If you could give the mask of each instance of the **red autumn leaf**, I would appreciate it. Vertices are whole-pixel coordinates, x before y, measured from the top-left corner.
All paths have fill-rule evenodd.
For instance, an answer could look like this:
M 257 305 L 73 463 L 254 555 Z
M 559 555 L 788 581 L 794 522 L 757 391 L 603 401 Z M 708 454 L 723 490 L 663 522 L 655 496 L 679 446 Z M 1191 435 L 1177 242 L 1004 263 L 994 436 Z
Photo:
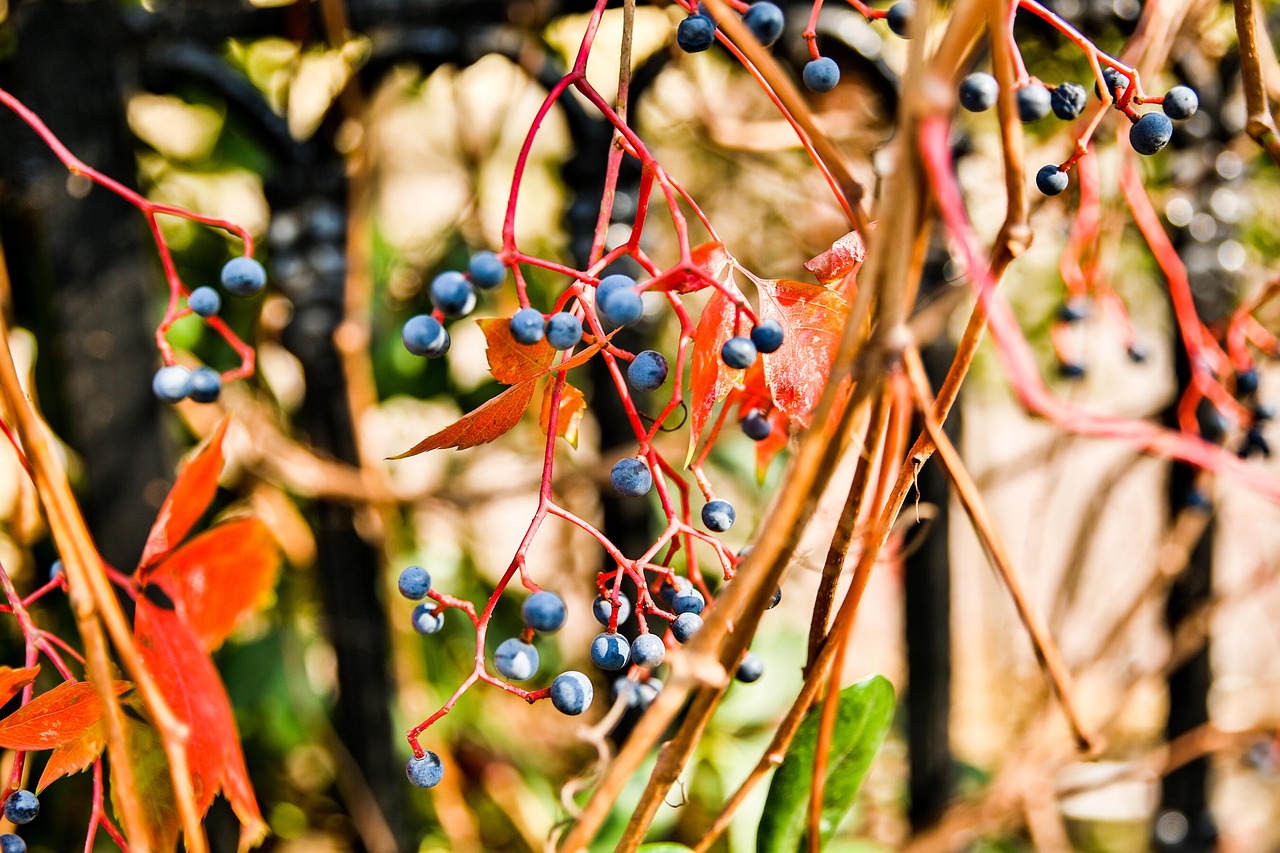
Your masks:
M 719 281 L 729 263 L 729 256 L 721 242 L 712 241 L 695 247 L 691 251 L 692 268 L 681 263 L 662 273 L 646 286 L 646 292 L 667 292 L 684 293 L 693 292 L 711 286 L 711 280 Z
M 155 604 L 144 595 L 139 597 L 135 618 L 135 638 L 142 663 L 176 716 L 190 728 L 187 755 L 198 810 L 203 815 L 219 791 L 225 795 L 242 824 L 241 845 L 258 843 L 266 834 L 267 828 L 259 811 L 249 779 L 231 706 L 221 679 L 199 639 L 176 612 Z
M 558 409 L 557 435 L 566 439 L 572 447 L 577 448 L 579 427 L 586 410 L 586 402 L 582 391 L 566 382 L 561 392 Z M 553 379 L 549 377 L 544 388 L 540 416 L 540 425 L 544 434 L 548 432 L 550 421 Z
M 238 518 L 220 524 L 191 540 L 169 555 L 150 575 L 151 582 L 160 584 L 174 602 L 181 617 L 198 637 L 208 652 L 219 647 L 241 618 L 261 603 L 273 588 L 280 561 L 271 535 L 265 524 L 257 518 Z
M 126 752 L 136 788 L 145 794 L 141 799 L 144 832 L 150 849 L 158 851 L 171 851 L 175 849 L 181 826 L 181 819 L 172 788 L 170 771 L 162 742 L 153 726 L 126 714 L 124 719 Z M 115 779 L 115 769 L 113 765 L 110 789 L 113 807 L 117 815 L 122 812 L 117 793 L 121 789 Z
M 65 682 L 38 696 L 0 722 L 0 747 L 23 750 L 44 750 L 58 747 L 77 739 L 101 719 L 102 709 L 95 687 L 87 682 Z M 115 682 L 116 694 L 122 693 L 132 685 L 126 682 Z
M 24 687 L 33 681 L 40 671 L 39 664 L 28 668 L 15 669 L 5 666 L 0 668 L 0 706 L 6 703 L 12 698 Z
M 797 281 L 779 280 L 758 283 L 761 318 L 779 321 L 784 330 L 784 341 L 779 351 L 763 357 L 765 378 L 776 405 L 793 421 L 807 428 L 811 412 L 823 390 L 847 318 L 847 303 L 838 293 L 817 285 Z
M 152 527 L 138 567 L 145 568 L 157 561 L 180 542 L 193 525 L 204 513 L 216 492 L 218 479 L 223 466 L 222 442 L 230 420 L 225 418 L 198 453 L 184 464 Z
M 737 309 L 733 301 L 718 289 L 705 306 L 693 338 L 690 395 L 691 421 L 690 456 L 702 434 L 717 402 L 724 398 L 735 385 L 740 372 L 725 365 L 720 354 L 723 343 L 733 336 Z
M 43 770 L 36 787 L 37 793 L 56 780 L 85 770 L 101 755 L 106 743 L 105 729 L 101 718 L 85 730 L 81 735 L 56 748 L 51 754 Z
M 805 268 L 815 275 L 819 282 L 827 285 L 844 278 L 847 274 L 856 270 L 865 257 L 865 244 L 857 231 L 852 231 L 832 243 L 832 247 L 804 264 Z
M 524 345 L 515 341 L 510 332 L 509 318 L 496 318 L 478 320 L 485 335 L 488 347 L 486 354 L 492 376 L 501 383 L 511 385 L 542 375 L 547 371 L 556 353 L 544 340 L 532 345 Z
M 407 451 L 391 458 L 396 459 L 407 458 L 428 451 L 443 448 L 467 449 L 493 441 L 513 428 L 520 420 L 533 397 L 537 383 L 537 379 L 527 379 L 512 386 L 449 426 L 427 438 Z
M 726 406 L 738 405 L 740 408 L 739 419 L 743 418 L 752 409 L 769 409 L 773 407 L 773 400 L 765 379 L 763 359 L 758 358 L 746 371 L 741 387 L 734 388 L 726 399 Z

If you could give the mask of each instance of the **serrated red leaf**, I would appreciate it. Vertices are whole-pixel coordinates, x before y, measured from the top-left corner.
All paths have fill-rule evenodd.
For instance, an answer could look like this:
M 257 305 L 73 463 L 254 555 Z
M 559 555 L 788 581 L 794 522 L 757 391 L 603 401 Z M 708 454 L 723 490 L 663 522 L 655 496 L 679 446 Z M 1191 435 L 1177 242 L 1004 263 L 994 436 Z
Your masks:
M 765 379 L 777 407 L 793 421 L 807 428 L 811 412 L 823 390 L 847 319 L 848 304 L 838 293 L 818 285 L 788 280 L 758 282 L 761 318 L 778 321 L 784 329 L 784 342 L 779 350 L 763 357 Z
M 224 522 L 199 535 L 173 552 L 151 572 L 149 581 L 160 584 L 174 602 L 180 615 L 200 640 L 208 652 L 220 646 L 242 617 L 260 604 L 273 588 L 280 561 L 272 536 L 264 523 L 256 518 L 239 518 Z
M 58 779 L 86 770 L 102 753 L 106 743 L 105 729 L 101 718 L 88 728 L 79 736 L 53 750 L 43 770 L 36 787 L 36 793 L 41 792 L 45 787 Z
M 224 419 L 203 447 L 184 464 L 155 521 L 148 537 L 139 565 L 140 569 L 152 565 L 178 544 L 207 509 L 216 492 L 218 479 L 223 466 L 222 442 L 230 420 Z
M 24 687 L 33 681 L 40 671 L 38 664 L 28 668 L 15 669 L 7 666 L 0 667 L 0 706 L 6 703 L 12 698 Z
M 245 765 L 233 712 L 220 676 L 196 635 L 176 612 L 156 605 L 144 595 L 139 597 L 135 617 L 135 638 L 142 663 L 176 716 L 190 728 L 187 755 L 198 810 L 203 815 L 219 791 L 225 795 L 242 824 L 241 844 L 256 844 L 265 836 L 267 828 L 259 811 Z
M 127 715 L 124 717 L 126 750 L 136 789 L 146 793 L 141 799 L 144 832 L 150 849 L 157 851 L 171 851 L 175 849 L 181 826 L 181 820 L 173 791 L 167 757 L 158 734 L 150 724 Z M 118 815 L 122 812 L 117 795 L 119 787 L 115 779 L 115 769 L 113 765 L 110 789 L 113 808 Z
M 443 448 L 467 449 L 493 441 L 510 430 L 518 423 L 528 407 L 536 390 L 537 379 L 528 379 L 510 387 L 446 428 L 430 436 L 409 450 L 391 458 L 396 459 L 407 458 L 428 451 Z
M 65 682 L 38 696 L 0 722 L 0 747 L 23 750 L 44 750 L 58 747 L 77 739 L 101 719 L 102 711 L 100 701 L 94 686 L 86 682 Z M 126 682 L 115 682 L 116 694 L 125 692 L 131 685 Z
M 544 341 L 529 346 L 516 343 L 510 332 L 509 318 L 491 319 L 482 319 L 478 321 L 485 335 L 488 347 L 486 353 L 491 375 L 501 383 L 511 385 L 543 375 L 549 367 L 557 351 Z
M 834 242 L 830 248 L 804 264 L 805 268 L 811 272 L 822 284 L 829 284 L 842 279 L 848 274 L 856 270 L 865 257 L 865 245 L 858 231 L 852 231 Z
M 693 292 L 712 286 L 711 280 L 719 281 L 729 263 L 729 256 L 722 243 L 714 241 L 695 246 L 691 251 L 692 268 L 681 263 L 665 271 L 646 286 L 646 292 L 667 292 L 684 293 Z
M 582 391 L 566 382 L 561 392 L 559 403 L 559 412 L 557 422 L 557 435 L 565 439 L 573 448 L 577 449 L 579 427 L 586 410 L 586 401 Z M 545 384 L 540 412 L 540 427 L 545 435 L 548 431 L 550 423 L 552 391 L 554 378 L 549 378 Z
M 701 437 L 716 404 L 736 385 L 740 372 L 725 365 L 720 354 L 723 343 L 733 336 L 737 308 L 732 300 L 718 289 L 705 306 L 694 334 L 692 348 L 693 352 L 690 376 L 690 396 L 691 422 L 690 453 Z

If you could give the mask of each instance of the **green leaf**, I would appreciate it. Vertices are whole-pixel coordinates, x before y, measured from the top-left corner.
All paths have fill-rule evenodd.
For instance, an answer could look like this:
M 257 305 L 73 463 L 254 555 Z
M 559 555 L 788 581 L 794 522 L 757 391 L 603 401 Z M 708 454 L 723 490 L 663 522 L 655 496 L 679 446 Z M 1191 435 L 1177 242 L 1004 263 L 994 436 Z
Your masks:
M 679 844 L 662 842 L 641 845 L 638 849 L 636 853 L 691 853 L 691 848 Z
M 851 807 L 862 782 L 892 722 L 895 704 L 894 690 L 888 680 L 877 675 L 844 689 L 840 694 L 831 746 L 828 756 L 822 819 L 822 841 L 824 846 Z M 757 853 L 796 853 L 805 835 L 821 709 L 819 704 L 807 714 L 770 786 L 757 837 Z

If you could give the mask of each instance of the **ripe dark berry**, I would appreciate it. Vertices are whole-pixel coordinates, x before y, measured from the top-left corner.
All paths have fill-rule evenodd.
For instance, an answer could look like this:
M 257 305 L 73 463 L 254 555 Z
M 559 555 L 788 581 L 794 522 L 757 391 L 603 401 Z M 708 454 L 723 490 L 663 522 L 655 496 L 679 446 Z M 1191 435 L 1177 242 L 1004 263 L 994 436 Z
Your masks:
M 1083 86 L 1073 82 L 1064 82 L 1054 89 L 1051 94 L 1051 107 L 1053 112 L 1060 120 L 1075 120 L 1083 111 L 1087 102 L 1087 95 Z
M 624 288 L 635 288 L 637 284 L 636 280 L 629 276 L 624 274 L 612 274 L 600 280 L 596 288 L 596 297 L 597 305 L 612 291 Z
M 409 566 L 400 573 L 397 583 L 398 589 L 401 595 L 411 600 L 420 600 L 426 596 L 431 586 L 431 577 L 425 568 L 418 566 Z
M 693 589 L 692 583 L 689 579 L 682 577 L 674 576 L 674 583 L 664 580 L 659 589 L 658 596 L 659 602 L 669 609 L 673 606 L 672 603 L 675 595 Z
M 652 677 L 637 685 L 638 705 L 641 711 L 646 710 L 657 698 L 663 687 L 663 682 L 659 679 Z
M 152 390 L 156 397 L 165 402 L 176 403 L 186 398 L 191 390 L 190 372 L 184 367 L 175 365 L 160 368 L 153 377 L 152 384 Z
M 438 358 L 447 353 L 451 342 L 448 333 L 440 322 L 430 315 L 417 315 L 407 320 L 402 329 L 402 340 L 406 350 L 415 355 L 431 358 Z
M 1198 108 L 1198 97 L 1195 91 L 1185 86 L 1175 86 L 1163 98 L 1162 107 L 1163 111 L 1171 120 L 1186 120 L 1195 114 Z
M 472 255 L 469 261 L 467 275 L 474 286 L 483 289 L 493 289 L 502 285 L 505 281 L 507 272 L 505 266 L 495 253 L 488 251 L 481 251 Z
M 782 327 L 777 321 L 767 318 L 752 328 L 750 335 L 751 341 L 759 353 L 770 354 L 777 351 L 784 342 L 784 331 Z
M 636 665 L 651 669 L 655 668 L 663 663 L 665 656 L 665 645 L 658 635 L 651 633 L 638 635 L 630 646 L 631 661 Z
M 190 389 L 189 396 L 192 401 L 199 403 L 213 403 L 219 398 L 222 385 L 222 379 L 220 374 L 211 368 L 201 366 L 190 373 Z
M 681 21 L 677 29 L 677 46 L 686 53 L 695 53 L 707 50 L 715 40 L 715 24 L 709 17 L 699 14 L 694 14 Z
M 546 591 L 538 591 L 525 600 L 522 607 L 522 616 L 526 625 L 540 633 L 554 633 L 564 626 L 567 617 L 567 610 L 564 602 L 557 593 Z
M 0 835 L 0 853 L 27 853 L 27 846 L 24 840 L 17 835 L 9 833 Z
M 835 61 L 828 57 L 820 57 L 807 62 L 802 71 L 802 79 L 805 86 L 811 91 L 817 93 L 824 93 L 833 90 L 840 81 L 840 72 L 839 67 Z
M 1117 95 L 1117 90 L 1124 91 L 1128 85 L 1128 78 L 1120 72 L 1114 68 L 1108 67 L 1103 69 L 1103 76 L 1113 100 Z M 1101 97 L 1101 93 L 1095 81 L 1094 90 L 1096 96 Z
M 1259 386 L 1259 376 L 1257 370 L 1253 368 L 1249 368 L 1235 373 L 1235 390 L 1238 395 L 1248 395 L 1256 392 Z
M 744 433 L 753 441 L 761 441 L 769 437 L 772 432 L 772 425 L 767 415 L 759 409 L 753 409 L 747 413 L 741 423 L 741 427 Z
M 641 704 L 641 696 L 638 683 L 625 676 L 615 678 L 611 686 L 611 695 L 613 700 L 617 701 L 619 697 L 623 697 L 627 706 L 631 708 L 638 708 Z
M 36 796 L 28 790 L 17 790 L 6 799 L 3 808 L 4 817 L 16 825 L 24 825 L 30 823 L 39 813 L 40 805 Z
M 782 601 L 782 591 L 780 586 L 775 588 L 774 592 L 766 609 L 773 609 Z
M 423 635 L 431 635 L 439 632 L 443 626 L 444 614 L 436 610 L 429 602 L 424 602 L 415 606 L 411 614 L 411 624 L 416 632 Z
M 227 262 L 221 270 L 220 279 L 223 287 L 230 293 L 237 296 L 246 297 L 255 295 L 262 291 L 266 283 L 266 273 L 261 263 L 250 257 L 237 257 Z
M 537 648 L 516 638 L 510 638 L 500 643 L 494 654 L 494 667 L 501 675 L 513 681 L 524 681 L 536 674 L 540 662 Z
M 536 308 L 522 308 L 513 315 L 510 321 L 510 328 L 513 339 L 523 345 L 532 345 L 542 341 L 545 333 L 545 324 L 543 316 Z
M 744 683 L 752 683 L 758 680 L 764 674 L 764 666 L 762 661 L 759 657 L 752 653 L 747 653 L 740 663 L 735 672 L 735 678 Z
M 646 463 L 639 458 L 631 457 L 617 461 L 611 470 L 610 479 L 613 486 L 620 494 L 630 497 L 639 497 L 645 495 L 652 486 L 652 476 Z
M 638 391 L 647 392 L 653 391 L 662 386 L 667 378 L 669 369 L 668 364 L 664 356 L 654 350 L 645 350 L 638 354 L 628 367 L 627 378 L 632 387 Z
M 736 518 L 735 510 L 728 501 L 716 499 L 704 505 L 701 512 L 701 517 L 704 525 L 710 530 L 717 532 L 726 532 L 731 528 Z
M 583 334 L 583 329 L 581 321 L 573 315 L 566 312 L 560 312 L 550 316 L 546 321 L 545 334 L 547 343 L 555 349 L 560 350 L 570 350 L 581 341 Z
M 913 0 L 901 0 L 887 11 L 885 18 L 890 30 L 901 38 L 909 38 L 911 22 L 915 15 L 916 7 Z
M 550 696 L 553 706 L 563 714 L 571 716 L 581 715 L 589 708 L 593 699 L 593 686 L 589 678 L 581 672 L 566 671 L 555 678 L 550 689 Z
M 1016 101 L 1020 120 L 1025 123 L 1029 123 L 1037 121 L 1048 115 L 1051 109 L 1051 95 L 1045 87 L 1038 85 L 1031 85 L 1018 90 L 1016 94 Z
M 203 286 L 195 289 L 188 295 L 188 305 L 196 315 L 207 318 L 215 315 L 219 312 L 221 305 L 221 297 L 213 287 Z
M 1130 343 L 1126 350 L 1126 353 L 1130 361 L 1137 364 L 1144 363 L 1148 356 L 1147 350 L 1141 342 Z
M 406 774 L 409 780 L 414 786 L 422 788 L 432 788 L 439 784 L 443 777 L 443 767 L 438 755 L 428 749 L 421 758 L 411 756 L 406 765 Z
M 1063 192 L 1069 184 L 1069 175 L 1056 165 L 1050 164 L 1042 167 L 1037 173 L 1036 182 L 1037 187 L 1041 193 L 1047 196 L 1055 196 Z
M 1153 155 L 1165 147 L 1171 139 L 1173 128 L 1172 122 L 1168 116 L 1161 112 L 1151 112 L 1143 115 L 1136 123 L 1131 126 L 1129 136 L 1132 147 L 1140 154 L 1147 155 Z
M 1060 377 L 1070 380 L 1078 380 L 1083 379 L 1086 375 L 1086 369 L 1083 364 L 1068 361 L 1059 363 L 1058 368 L 1058 373 Z
M 447 317 L 456 318 L 465 316 L 472 311 L 476 303 L 476 297 L 472 285 L 462 273 L 455 271 L 447 271 L 435 277 L 430 286 L 430 295 L 433 305 Z
M 755 2 L 744 15 L 743 21 L 761 44 L 767 47 L 775 43 L 782 33 L 784 26 L 784 16 L 782 10 L 772 2 Z
M 679 643 L 684 644 L 703 626 L 703 621 L 700 615 L 692 613 L 682 613 L 672 623 L 671 627 L 673 635 Z
M 705 606 L 705 601 L 701 593 L 695 589 L 689 589 L 675 593 L 672 597 L 671 604 L 672 609 L 676 614 L 689 613 L 701 614 Z
M 997 103 L 999 92 L 999 85 L 996 79 L 990 74 L 983 72 L 976 72 L 967 76 L 962 82 L 959 89 L 959 100 L 962 107 L 971 112 L 983 112 L 993 107 Z
M 613 326 L 618 327 L 630 325 L 636 322 L 643 316 L 644 308 L 643 301 L 640 294 L 631 287 L 618 287 L 607 291 L 602 295 L 598 294 L 597 306 L 600 314 L 607 322 Z
M 1067 323 L 1073 323 L 1083 321 L 1089 316 L 1090 310 L 1088 297 L 1078 296 L 1064 301 L 1058 310 L 1057 315 L 1058 319 Z
M 1212 510 L 1212 502 L 1209 496 L 1203 491 L 1199 489 L 1192 489 L 1187 494 L 1185 498 L 1185 508 L 1201 512 L 1208 512 Z
M 616 633 L 601 633 L 591 643 L 590 654 L 593 664 L 602 670 L 611 671 L 621 670 L 628 664 L 630 657 L 630 647 L 626 638 Z
M 592 613 L 597 622 L 603 626 L 608 627 L 612 615 L 613 607 L 611 599 L 601 595 L 597 595 L 592 604 Z M 631 612 L 631 605 L 626 595 L 619 593 L 617 625 L 625 623 Z
M 757 355 L 757 349 L 748 337 L 732 337 L 722 346 L 721 353 L 722 359 L 727 366 L 736 369 L 744 369 L 749 367 L 755 362 Z

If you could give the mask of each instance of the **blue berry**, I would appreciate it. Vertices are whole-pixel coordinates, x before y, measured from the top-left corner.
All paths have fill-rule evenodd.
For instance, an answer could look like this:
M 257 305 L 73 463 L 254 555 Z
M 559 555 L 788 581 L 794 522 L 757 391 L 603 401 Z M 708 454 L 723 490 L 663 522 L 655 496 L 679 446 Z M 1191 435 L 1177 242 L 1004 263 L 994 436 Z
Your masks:
M 184 399 L 190 394 L 191 388 L 190 372 L 184 367 L 173 365 L 160 368 L 153 377 L 152 384 L 153 393 L 162 401 L 170 403 L 176 403 Z
M 401 595 L 410 600 L 420 600 L 427 595 L 431 587 L 431 579 L 427 570 L 420 566 L 408 566 L 400 573 L 397 583 L 398 589 Z
M 581 341 L 583 334 L 583 329 L 581 321 L 570 313 L 560 312 L 551 315 L 547 320 L 545 327 L 545 337 L 548 344 L 557 350 L 570 350 Z
M 659 636 L 653 633 L 646 633 L 638 635 L 630 646 L 631 659 L 634 664 L 651 669 L 655 668 L 663 663 L 665 656 L 665 644 Z
M 690 589 L 677 592 L 672 596 L 671 607 L 676 614 L 689 613 L 701 614 L 705 606 L 705 600 L 701 592 L 695 589 Z
M 448 333 L 440 322 L 430 315 L 417 315 L 407 320 L 402 329 L 402 340 L 406 350 L 415 355 L 431 358 L 438 358 L 447 353 L 451 342 Z
M 472 311 L 476 303 L 476 297 L 472 285 L 462 273 L 455 271 L 447 271 L 436 276 L 430 286 L 430 295 L 433 306 L 448 317 L 455 318 L 464 317 Z
M 1069 175 L 1056 165 L 1050 164 L 1042 167 L 1038 172 L 1036 178 L 1036 185 L 1040 192 L 1047 196 L 1055 196 L 1063 192 L 1069 184 Z
M 610 598 L 598 594 L 592 603 L 592 613 L 597 622 L 603 626 L 608 627 L 612 615 L 613 607 Z M 619 593 L 617 625 L 625 623 L 631 612 L 631 605 L 626 595 Z
M 513 681 L 524 681 L 536 675 L 540 660 L 536 648 L 515 638 L 510 638 L 500 643 L 494 654 L 494 665 L 499 674 Z
M 641 695 L 638 683 L 625 676 L 618 676 L 611 685 L 611 697 L 616 702 L 621 696 L 625 701 L 627 707 L 636 708 L 641 705 Z
M 759 657 L 752 653 L 747 653 L 738 666 L 735 672 L 735 678 L 744 683 L 752 683 L 756 681 L 763 675 L 764 669 L 763 663 Z
M 674 583 L 664 580 L 659 589 L 658 596 L 660 602 L 669 609 L 672 608 L 674 597 L 679 594 L 693 589 L 693 584 L 689 579 L 682 577 L 674 576 Z
M 721 357 L 725 364 L 731 368 L 738 369 L 744 369 L 749 367 L 755 362 L 757 355 L 757 349 L 749 338 L 741 337 L 732 337 L 726 341 L 721 350 Z
M 562 713 L 571 716 L 581 715 L 589 708 L 593 699 L 593 686 L 589 678 L 581 672 L 566 671 L 555 678 L 550 689 L 550 696 L 553 706 Z
M 1048 115 L 1051 109 L 1051 96 L 1049 90 L 1040 85 L 1031 85 L 1018 90 L 1016 94 L 1016 101 L 1020 120 L 1025 123 L 1029 123 L 1037 121 Z
M 437 633 L 442 629 L 444 616 L 442 612 L 438 612 L 429 602 L 422 602 L 414 607 L 411 616 L 411 624 L 416 632 L 423 635 L 429 635 Z
M 1116 69 L 1109 67 L 1103 68 L 1103 77 L 1105 81 L 1112 99 L 1116 98 L 1116 90 L 1124 91 L 1128 85 L 1128 78 Z M 1094 90 L 1096 96 L 1101 97 L 1101 93 L 1095 81 Z
M 663 355 L 653 350 L 645 350 L 638 354 L 628 367 L 627 378 L 632 387 L 638 391 L 647 392 L 653 391 L 662 386 L 668 375 L 669 370 L 667 361 Z
M 1073 82 L 1064 82 L 1055 88 L 1051 94 L 1051 109 L 1058 118 L 1064 120 L 1075 120 L 1083 111 L 1087 102 L 1087 95 L 1085 89 L 1080 85 Z
M 201 286 L 192 291 L 188 297 L 188 305 L 195 315 L 207 318 L 215 315 L 219 312 L 221 305 L 221 297 L 213 287 Z
M 759 353 L 768 354 L 775 352 L 782 346 L 785 337 L 783 328 L 777 321 L 767 318 L 752 328 L 750 335 L 751 341 Z
M 497 288 L 504 283 L 507 273 L 506 267 L 495 253 L 488 251 L 481 251 L 472 255 L 469 262 L 467 274 L 472 284 L 476 287 L 487 290 Z
M 1065 361 L 1058 364 L 1058 373 L 1062 378 L 1070 380 L 1076 380 L 1083 379 L 1087 372 L 1084 365 L 1076 362 Z
M 525 600 L 522 607 L 522 616 L 526 625 L 540 633 L 555 633 L 566 623 L 567 611 L 564 601 L 556 593 L 547 591 L 538 591 Z
M 674 637 L 682 644 L 687 642 L 703 625 L 703 621 L 700 615 L 692 613 L 682 613 L 672 622 L 671 629 Z
M 784 26 L 784 16 L 782 10 L 772 2 L 755 2 L 743 16 L 743 21 L 758 41 L 763 45 L 767 47 L 775 43 L 782 33 Z
M 820 57 L 806 63 L 802 71 L 802 81 L 809 90 L 816 93 L 824 93 L 833 90 L 840 81 L 840 72 L 839 67 L 835 61 L 829 57 Z
M 629 287 L 619 287 L 608 290 L 602 295 L 598 294 L 598 301 L 597 306 L 602 317 L 611 325 L 617 327 L 630 325 L 636 322 L 643 316 L 644 306 L 641 296 L 637 291 Z
M 610 292 L 625 288 L 635 288 L 637 284 L 636 280 L 630 276 L 623 274 L 612 274 L 600 280 L 596 288 L 596 302 L 598 306 Z
M 704 525 L 710 530 L 717 532 L 726 532 L 731 528 L 736 518 L 735 510 L 729 502 L 717 499 L 705 504 L 701 511 L 701 517 Z
M 647 494 L 652 486 L 652 476 L 645 462 L 639 458 L 629 457 L 618 461 L 611 470 L 610 479 L 616 491 L 622 495 L 630 497 L 639 497 Z
M 443 767 L 438 755 L 428 749 L 421 758 L 411 756 L 406 765 L 406 774 L 410 782 L 415 786 L 421 788 L 432 788 L 439 784 L 443 777 Z
M 1259 374 L 1255 368 L 1249 368 L 1235 372 L 1235 389 L 1238 395 L 1248 395 L 1257 391 L 1259 386 Z
M 4 817 L 16 825 L 24 825 L 33 821 L 38 814 L 40 809 L 39 801 L 34 794 L 26 790 L 17 790 L 4 801 L 3 811 Z
M 663 682 L 656 678 L 651 677 L 645 681 L 638 684 L 636 689 L 638 696 L 638 705 L 641 711 L 646 709 L 655 701 L 663 687 Z
M 223 287 L 231 294 L 242 297 L 253 296 L 262 291 L 266 283 L 266 273 L 261 263 L 252 258 L 243 256 L 231 259 L 222 267 L 220 278 Z
M 219 398 L 222 385 L 222 379 L 220 374 L 211 368 L 202 366 L 190 372 L 190 389 L 189 396 L 192 401 L 199 403 L 213 403 Z
M 773 593 L 767 606 L 767 609 L 773 609 L 782 601 L 782 591 L 779 585 Z
M 1129 138 L 1134 150 L 1143 155 L 1153 155 L 1165 147 L 1171 139 L 1173 128 L 1171 119 L 1162 112 L 1151 112 L 1143 115 L 1130 129 Z
M 1068 323 L 1080 322 L 1088 318 L 1090 311 L 1090 304 L 1087 297 L 1080 296 L 1065 300 L 1058 310 L 1057 315 L 1059 320 Z
M 0 835 L 0 853 L 26 853 L 28 848 L 24 840 L 17 835 L 9 833 Z
M 1194 488 L 1187 493 L 1185 500 L 1185 508 L 1200 512 L 1208 512 L 1212 510 L 1212 502 L 1208 494 L 1198 488 Z
M 905 38 L 909 37 L 911 22 L 915 15 L 916 7 L 913 0 L 902 0 L 889 9 L 885 15 L 885 19 L 891 31 L 900 37 Z
M 680 49 L 687 53 L 695 53 L 707 50 L 715 40 L 715 25 L 711 18 L 701 14 L 695 14 L 687 17 L 678 25 L 676 40 Z
M 744 433 L 753 441 L 761 441 L 769 437 L 772 432 L 772 425 L 767 415 L 759 409 L 753 409 L 747 413 L 741 423 L 741 427 Z
M 63 563 L 60 559 L 55 561 L 50 565 L 49 576 L 50 580 L 55 579 L 64 572 L 64 567 Z
M 594 665 L 603 670 L 614 671 L 622 669 L 627 665 L 630 658 L 630 647 L 626 638 L 616 633 L 601 633 L 592 642 L 590 652 L 591 659 Z
M 976 72 L 967 76 L 962 82 L 959 89 L 959 100 L 962 107 L 968 111 L 977 113 L 987 111 L 997 103 L 999 92 L 999 85 L 997 80 L 990 74 L 983 72 Z
M 522 308 L 513 315 L 510 321 L 510 328 L 512 336 L 516 342 L 525 345 L 533 345 L 543 340 L 545 332 L 545 324 L 543 316 L 536 308 Z
M 1186 120 L 1196 113 L 1198 106 L 1198 97 L 1195 91 L 1185 86 L 1175 86 L 1164 97 L 1162 104 L 1163 111 L 1171 120 Z

